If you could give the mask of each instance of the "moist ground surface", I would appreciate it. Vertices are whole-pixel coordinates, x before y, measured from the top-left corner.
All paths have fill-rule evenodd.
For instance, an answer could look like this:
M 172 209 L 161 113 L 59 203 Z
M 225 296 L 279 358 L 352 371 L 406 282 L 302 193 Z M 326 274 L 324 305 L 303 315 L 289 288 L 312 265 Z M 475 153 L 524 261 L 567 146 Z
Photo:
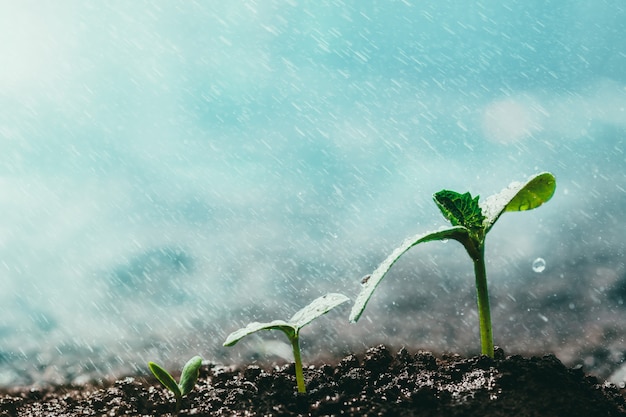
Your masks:
M 495 360 L 484 356 L 465 358 L 456 355 L 439 357 L 424 351 L 411 352 L 405 348 L 395 351 L 381 345 L 358 354 L 351 354 L 336 362 L 310 366 L 305 371 L 308 393 L 296 394 L 293 364 L 265 369 L 258 366 L 228 367 L 207 363 L 202 366 L 198 382 L 193 392 L 183 399 L 180 416 L 321 416 L 336 415 L 359 416 L 518 416 L 626 416 L 626 402 L 624 391 L 585 374 L 581 367 L 567 368 L 553 355 L 526 358 L 518 355 L 507 356 L 498 348 Z M 19 389 L 5 390 L 0 397 L 0 416 L 74 416 L 78 415 L 115 416 L 175 415 L 175 402 L 173 396 L 149 377 L 127 377 L 108 386 L 83 385 L 79 386 L 59 386 L 46 389 Z

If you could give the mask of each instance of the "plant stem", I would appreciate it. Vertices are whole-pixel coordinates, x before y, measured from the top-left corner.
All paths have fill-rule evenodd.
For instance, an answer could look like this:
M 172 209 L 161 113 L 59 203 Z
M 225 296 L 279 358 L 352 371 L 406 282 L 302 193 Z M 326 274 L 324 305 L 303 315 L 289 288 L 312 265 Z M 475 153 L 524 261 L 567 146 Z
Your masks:
M 301 393 L 306 393 L 306 391 L 303 373 L 303 369 L 300 350 L 299 345 L 299 336 L 297 332 L 291 340 L 295 362 L 295 370 L 298 392 Z
M 182 403 L 182 396 L 180 396 L 176 395 L 176 410 L 175 415 L 179 415 Z
M 494 358 L 494 350 L 492 330 L 490 308 L 486 272 L 484 253 L 484 243 L 481 243 L 478 248 L 478 256 L 473 256 L 477 294 L 477 302 L 479 317 L 481 344 L 481 353 L 490 357 Z

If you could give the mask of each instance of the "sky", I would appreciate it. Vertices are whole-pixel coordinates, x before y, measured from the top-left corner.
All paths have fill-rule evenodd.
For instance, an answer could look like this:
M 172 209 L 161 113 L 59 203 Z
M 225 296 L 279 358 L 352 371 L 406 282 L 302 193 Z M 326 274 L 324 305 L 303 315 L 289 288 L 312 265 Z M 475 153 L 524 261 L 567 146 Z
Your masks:
M 139 349 L 142 361 L 161 354 L 175 363 L 186 350 L 214 349 L 230 330 L 271 313 L 286 318 L 311 299 L 330 291 L 355 295 L 360 277 L 370 272 L 404 237 L 446 225 L 432 201 L 432 194 L 443 188 L 487 196 L 541 171 L 554 172 L 558 185 L 554 200 L 537 211 L 503 217 L 490 236 L 490 268 L 506 282 L 509 270 L 530 269 L 538 256 L 546 260 L 546 276 L 573 258 L 604 254 L 610 267 L 623 274 L 624 223 L 620 215 L 626 202 L 626 71 L 625 8 L 621 1 L 470 1 L 327 1 L 87 2 L 73 1 L 45 2 L 0 0 L 0 283 L 0 357 L 34 358 L 49 345 L 104 350 L 124 363 Z M 446 248 L 433 248 L 406 261 L 433 272 L 463 270 L 468 264 L 444 263 Z M 381 286 L 379 309 L 394 295 Z M 167 352 L 143 349 L 155 339 Z M 190 342 L 192 333 L 211 347 Z M 15 377 L 3 372 L 0 383 Z

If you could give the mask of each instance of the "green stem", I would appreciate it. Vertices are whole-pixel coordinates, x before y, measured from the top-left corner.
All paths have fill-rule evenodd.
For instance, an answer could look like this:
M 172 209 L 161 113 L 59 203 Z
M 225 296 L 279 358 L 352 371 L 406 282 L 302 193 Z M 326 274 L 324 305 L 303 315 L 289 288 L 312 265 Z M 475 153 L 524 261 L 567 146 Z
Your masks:
M 480 327 L 481 347 L 481 353 L 490 357 L 494 358 L 494 350 L 490 310 L 484 253 L 484 244 L 479 244 L 477 256 L 473 256 L 477 293 L 477 301 Z
M 297 332 L 291 340 L 295 362 L 295 371 L 298 390 L 299 393 L 306 393 L 306 391 L 303 373 L 303 369 L 300 351 L 299 344 L 299 336 Z

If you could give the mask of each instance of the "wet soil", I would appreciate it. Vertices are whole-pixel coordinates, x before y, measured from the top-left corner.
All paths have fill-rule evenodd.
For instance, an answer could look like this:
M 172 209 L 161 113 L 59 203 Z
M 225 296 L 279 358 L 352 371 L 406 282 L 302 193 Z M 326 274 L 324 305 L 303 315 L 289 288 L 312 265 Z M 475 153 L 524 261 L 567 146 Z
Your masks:
M 455 355 L 437 357 L 426 351 L 410 352 L 402 347 L 397 353 L 382 345 L 369 349 L 361 354 L 351 354 L 336 362 L 310 366 L 305 371 L 308 393 L 296 394 L 293 364 L 264 369 L 256 365 L 229 367 L 207 363 L 203 364 L 196 389 L 183 399 L 180 416 L 418 416 L 445 417 L 532 416 L 626 416 L 626 392 L 585 374 L 582 367 L 567 368 L 553 355 L 526 358 L 518 355 L 507 356 L 498 348 L 495 360 L 484 356 L 465 358 Z M 5 389 L 0 396 L 0 416 L 116 416 L 175 415 L 174 397 L 150 377 L 127 377 L 108 385 L 57 386 L 45 389 Z

